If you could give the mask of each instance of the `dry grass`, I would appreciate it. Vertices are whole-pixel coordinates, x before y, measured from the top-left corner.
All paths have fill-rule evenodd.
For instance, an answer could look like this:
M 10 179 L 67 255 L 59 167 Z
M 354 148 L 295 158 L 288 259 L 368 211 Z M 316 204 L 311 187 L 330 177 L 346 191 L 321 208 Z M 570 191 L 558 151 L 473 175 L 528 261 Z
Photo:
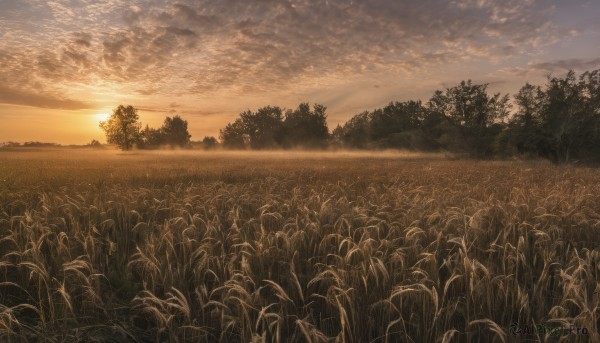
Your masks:
M 553 337 L 549 334 L 527 337 L 531 341 L 597 341 L 600 309 L 600 186 L 595 169 L 550 166 L 542 162 L 496 162 L 448 161 L 442 157 L 413 154 L 251 153 L 129 153 L 59 150 L 51 151 L 0 151 L 0 342 L 164 342 L 507 342 L 514 339 L 508 329 L 512 323 L 587 327 L 590 335 Z

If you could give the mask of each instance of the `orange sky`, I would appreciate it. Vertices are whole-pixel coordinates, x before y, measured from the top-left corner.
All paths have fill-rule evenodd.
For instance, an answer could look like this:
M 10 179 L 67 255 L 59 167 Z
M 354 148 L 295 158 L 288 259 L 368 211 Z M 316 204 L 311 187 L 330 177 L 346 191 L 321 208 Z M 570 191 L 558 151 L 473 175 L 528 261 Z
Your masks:
M 133 105 L 139 108 L 142 122 L 157 127 L 166 115 L 178 114 L 188 121 L 193 140 L 200 140 L 206 135 L 218 136 L 218 131 L 244 110 L 269 105 L 294 108 L 301 102 L 320 103 L 328 107 L 330 129 L 362 111 L 380 107 L 393 100 L 428 99 L 435 90 L 453 86 L 465 78 L 490 85 L 489 90 L 513 93 L 527 81 L 542 83 L 546 74 L 563 74 L 570 68 L 580 71 L 600 68 L 600 3 L 596 1 L 522 0 L 493 1 L 475 0 L 372 1 L 366 0 L 169 1 L 73 0 L 66 2 L 34 0 L 5 0 L 0 3 L 0 104 L 0 141 L 47 141 L 78 145 L 94 139 L 105 141 L 97 123 L 118 105 Z

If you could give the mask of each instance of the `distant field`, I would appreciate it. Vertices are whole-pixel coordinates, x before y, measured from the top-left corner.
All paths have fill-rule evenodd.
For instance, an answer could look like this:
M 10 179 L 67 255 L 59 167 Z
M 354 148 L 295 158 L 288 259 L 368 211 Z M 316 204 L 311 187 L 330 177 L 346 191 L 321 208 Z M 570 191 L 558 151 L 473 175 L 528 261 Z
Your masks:
M 545 162 L 447 160 L 446 156 L 403 153 L 187 152 L 131 152 L 72 149 L 38 150 L 0 149 L 0 342 L 419 342 L 600 341 L 600 174 L 598 169 L 554 166 Z

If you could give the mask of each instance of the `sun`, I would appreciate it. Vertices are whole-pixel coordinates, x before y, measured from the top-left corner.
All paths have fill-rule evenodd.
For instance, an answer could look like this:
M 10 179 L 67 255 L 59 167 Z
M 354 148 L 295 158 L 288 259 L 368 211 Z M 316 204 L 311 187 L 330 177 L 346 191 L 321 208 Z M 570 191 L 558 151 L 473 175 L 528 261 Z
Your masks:
M 106 121 L 109 119 L 110 115 L 110 113 L 104 112 L 100 112 L 102 113 L 98 113 L 94 114 L 94 120 L 100 122 Z

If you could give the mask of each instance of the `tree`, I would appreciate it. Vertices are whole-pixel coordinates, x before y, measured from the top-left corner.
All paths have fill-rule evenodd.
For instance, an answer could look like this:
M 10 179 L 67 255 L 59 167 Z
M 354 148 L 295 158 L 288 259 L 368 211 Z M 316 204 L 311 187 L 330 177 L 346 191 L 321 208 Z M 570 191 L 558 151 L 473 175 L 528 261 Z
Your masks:
M 122 150 L 128 150 L 141 141 L 141 135 L 140 133 L 141 125 L 137 111 L 133 106 L 127 106 L 119 105 L 113 112 L 109 119 L 106 121 L 100 122 L 100 127 L 105 133 L 108 143 L 117 145 Z
M 570 70 L 564 78 L 553 77 L 549 79 L 544 92 L 544 100 L 541 107 L 541 130 L 547 141 L 542 154 L 556 163 L 569 162 L 573 159 L 599 160 L 598 144 L 600 144 L 600 108 L 598 91 L 600 91 L 600 69 L 592 72 L 587 72 L 580 76 L 578 81 L 574 72 Z
M 442 134 L 437 132 L 440 127 L 440 120 L 434 121 L 427 108 L 423 106 L 421 101 L 410 101 L 402 102 L 391 102 L 383 108 L 376 109 L 371 112 L 366 111 L 354 116 L 342 126 L 338 126 L 332 134 L 336 140 L 346 147 L 363 149 L 368 148 L 396 148 L 432 150 L 438 148 L 437 140 Z
M 370 134 L 370 114 L 367 110 L 354 116 L 342 126 L 338 125 L 332 134 L 336 140 L 340 141 L 345 147 L 363 149 L 368 148 L 371 139 Z
M 327 118 L 325 106 L 317 104 L 313 106 L 312 112 L 308 103 L 301 103 L 295 111 L 287 110 L 283 124 L 283 143 L 285 147 L 326 148 L 329 138 L 329 132 L 326 120 Z
M 258 109 L 255 113 L 249 110 L 240 113 L 239 117 L 232 123 L 227 125 L 221 132 L 221 138 L 226 147 L 239 149 L 249 147 L 253 149 L 264 149 L 275 148 L 279 146 L 281 142 L 283 111 L 278 106 L 266 106 Z
M 420 101 L 408 101 L 406 102 L 392 102 L 383 108 L 374 110 L 370 116 L 370 134 L 375 146 L 383 148 L 407 148 L 412 149 L 419 148 L 425 144 L 422 141 L 421 125 L 425 118 L 426 114 L 426 110 L 422 105 Z
M 514 97 L 516 105 L 519 107 L 513 119 L 514 122 L 518 123 L 527 129 L 529 129 L 540 124 L 541 120 L 541 111 L 544 100 L 544 94 L 539 86 L 536 86 L 526 83 L 518 92 Z
M 241 149 L 246 147 L 244 136 L 248 134 L 246 129 L 245 124 L 241 118 L 237 118 L 233 123 L 227 123 L 226 127 L 220 130 L 220 138 L 222 142 L 224 147 L 231 149 Z
M 545 87 L 534 86 L 529 84 L 524 85 L 515 96 L 515 100 L 518 110 L 510 121 L 507 129 L 498 137 L 502 146 L 524 155 L 537 155 L 548 159 L 555 163 L 586 160 L 600 160 L 600 69 L 590 72 L 585 72 L 578 79 L 573 71 L 569 71 L 564 78 L 558 77 L 549 77 Z
M 163 125 L 160 130 L 162 136 L 163 144 L 167 144 L 173 146 L 185 147 L 189 145 L 191 136 L 188 131 L 188 122 L 177 115 L 173 117 L 166 117 Z
M 205 136 L 203 140 L 202 139 L 203 148 L 207 150 L 209 150 L 213 149 L 217 146 L 218 142 L 216 138 L 212 136 Z
M 489 157 L 493 152 L 495 138 L 502 130 L 502 124 L 509 113 L 510 107 L 508 94 L 503 96 L 499 93 L 489 96 L 487 92 L 487 84 L 477 85 L 470 81 L 463 81 L 457 86 L 448 89 L 444 92 L 437 90 L 429 101 L 429 110 L 442 114 L 460 131 L 461 145 L 467 151 L 478 157 Z
M 282 139 L 282 108 L 275 106 L 267 106 L 259 109 L 255 112 L 248 110 L 241 113 L 239 117 L 234 122 L 227 125 L 220 133 L 221 139 L 225 147 L 238 149 L 250 147 L 254 149 L 266 149 L 279 147 Z
M 447 117 L 437 111 L 427 110 L 423 121 L 420 125 L 424 143 L 424 150 L 444 150 L 453 151 L 460 150 L 464 147 L 459 128 L 453 125 Z
M 251 148 L 256 149 L 265 149 L 278 147 L 281 142 L 283 112 L 281 108 L 276 106 L 267 106 L 257 110 L 256 112 L 247 111 L 240 114 L 243 124 L 244 122 L 245 133 L 249 135 Z
M 437 90 L 429 101 L 430 108 L 443 114 L 448 118 L 456 125 L 468 128 L 484 128 L 503 120 L 509 113 L 508 101 L 509 101 L 508 95 L 501 96 L 499 92 L 490 97 L 487 92 L 487 84 L 476 85 L 470 80 L 463 81 L 457 86 L 448 89 L 444 92 Z
M 87 146 L 93 148 L 101 148 L 102 146 L 102 145 L 98 140 L 94 139 L 92 139 L 92 141 L 85 146 Z
M 275 106 L 268 106 L 258 109 L 255 113 L 249 110 L 242 112 L 238 118 L 220 131 L 220 137 L 224 147 L 238 149 L 244 148 L 265 149 L 282 147 L 289 148 L 297 147 L 318 148 L 323 148 L 328 145 L 329 133 L 326 121 L 326 107 L 316 104 L 311 112 L 308 102 L 299 105 L 298 109 L 287 111 L 284 118 L 282 108 Z
M 156 129 L 150 128 L 147 124 L 145 129 L 141 131 L 141 134 L 143 142 L 143 146 L 146 148 L 158 147 L 164 144 L 164 135 L 160 129 Z
M 542 120 L 541 115 L 545 96 L 540 87 L 526 83 L 518 92 L 514 97 L 515 102 L 517 109 L 505 130 L 497 137 L 496 142 L 499 151 L 505 155 L 511 155 L 515 153 L 530 155 L 537 155 L 547 144 L 547 140 L 541 131 L 541 126 Z

